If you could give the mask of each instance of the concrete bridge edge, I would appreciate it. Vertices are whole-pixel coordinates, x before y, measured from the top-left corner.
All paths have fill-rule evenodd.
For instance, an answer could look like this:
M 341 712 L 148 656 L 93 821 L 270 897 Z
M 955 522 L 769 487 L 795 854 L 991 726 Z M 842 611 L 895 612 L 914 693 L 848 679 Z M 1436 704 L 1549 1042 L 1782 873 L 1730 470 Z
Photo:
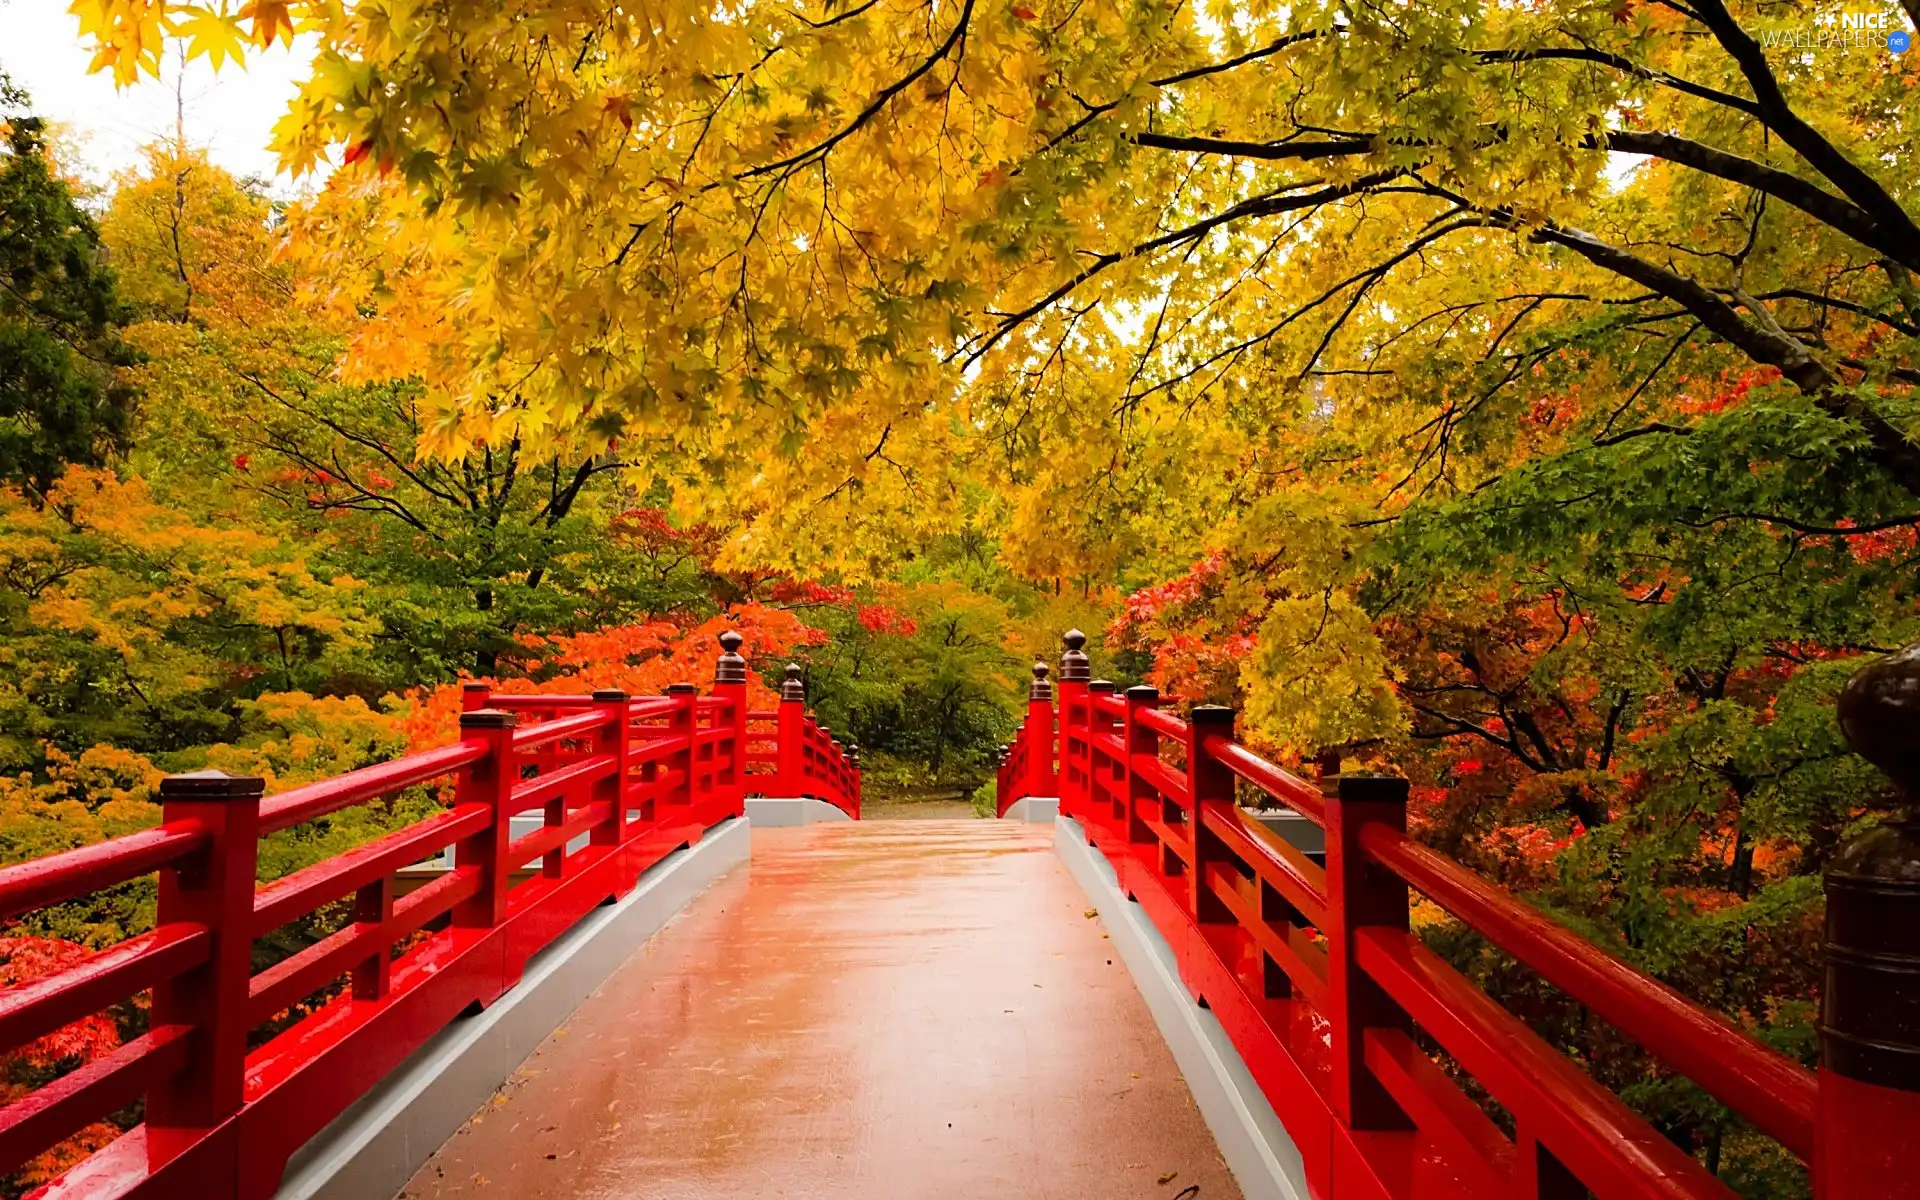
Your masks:
M 1058 797 L 1024 797 L 1011 804 L 1001 819 L 1028 823 L 1053 824 L 1058 816 L 1059 801 Z
M 708 830 L 697 845 L 674 853 L 650 869 L 627 897 L 598 909 L 531 959 L 520 983 L 483 1012 L 455 1021 L 301 1148 L 290 1161 L 276 1200 L 360 1200 L 397 1196 L 416 1170 L 482 1106 L 528 1055 L 649 938 L 718 878 L 750 860 L 749 820 L 734 819 Z
M 1105 857 L 1088 843 L 1080 823 L 1069 817 L 1055 818 L 1054 846 L 1104 924 L 1162 1033 L 1227 1164 L 1247 1200 L 1310 1200 L 1301 1155 L 1213 1013 L 1196 1005 L 1180 978 L 1173 950 L 1137 903 L 1127 899 Z

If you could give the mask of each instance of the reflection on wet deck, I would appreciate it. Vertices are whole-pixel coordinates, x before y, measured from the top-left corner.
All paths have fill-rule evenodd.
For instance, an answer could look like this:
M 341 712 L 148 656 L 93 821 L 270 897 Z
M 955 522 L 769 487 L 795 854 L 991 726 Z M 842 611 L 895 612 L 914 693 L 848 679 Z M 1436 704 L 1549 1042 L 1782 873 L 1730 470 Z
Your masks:
M 616 973 L 415 1176 L 403 1194 L 417 1200 L 456 1196 L 612 1200 L 778 1197 L 977 1197 L 1224 1200 L 1240 1196 L 1141 998 L 1051 847 L 1051 828 L 990 821 L 958 820 L 819 825 L 755 831 L 751 869 L 722 880 Z

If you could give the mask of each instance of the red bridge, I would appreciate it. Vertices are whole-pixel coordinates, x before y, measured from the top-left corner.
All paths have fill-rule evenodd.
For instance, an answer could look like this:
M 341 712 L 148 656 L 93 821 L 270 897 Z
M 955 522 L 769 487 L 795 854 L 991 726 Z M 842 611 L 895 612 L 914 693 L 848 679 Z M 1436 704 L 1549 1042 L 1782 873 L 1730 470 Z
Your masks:
M 1406 833 L 1406 781 L 1324 766 L 1313 782 L 1289 774 L 1236 741 L 1233 713 L 1092 680 L 1081 634 L 1067 634 L 1057 698 L 1037 663 L 1028 718 L 999 771 L 1001 822 L 847 823 L 861 813 L 858 759 L 808 714 L 795 670 L 775 711 L 749 711 L 739 638 L 727 634 L 709 693 L 678 684 L 661 697 L 508 695 L 470 688 L 455 743 L 266 798 L 261 781 L 205 772 L 166 779 L 160 827 L 0 871 L 0 912 L 9 918 L 158 873 L 155 929 L 51 976 L 0 991 L 0 1040 L 12 1049 L 148 992 L 151 1026 L 123 1047 L 0 1108 L 0 1172 L 9 1173 L 89 1124 L 137 1104 L 144 1121 L 35 1195 L 68 1197 L 676 1196 L 1439 1197 L 1731 1197 L 1729 1187 L 1427 948 L 1409 927 L 1410 897 L 1424 896 L 1647 1049 L 1805 1163 L 1820 1200 L 1920 1196 L 1920 830 L 1909 815 L 1865 834 L 1830 870 L 1820 1066 L 1812 1071 L 1617 960 Z M 1920 647 L 1861 670 L 1841 699 L 1841 725 L 1856 748 L 1920 799 Z M 446 807 L 433 817 L 267 885 L 255 883 L 261 838 L 416 786 L 440 789 Z M 338 930 L 277 961 L 259 956 L 260 939 L 336 905 Z

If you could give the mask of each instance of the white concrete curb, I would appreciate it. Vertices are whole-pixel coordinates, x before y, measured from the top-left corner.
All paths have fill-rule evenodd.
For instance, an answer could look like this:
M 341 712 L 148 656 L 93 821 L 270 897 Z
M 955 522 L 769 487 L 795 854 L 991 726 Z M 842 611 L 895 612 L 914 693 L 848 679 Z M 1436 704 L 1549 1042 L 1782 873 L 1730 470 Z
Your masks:
M 833 821 L 851 821 L 851 817 L 839 808 L 823 800 L 808 797 L 784 798 L 749 797 L 745 801 L 745 815 L 752 826 L 761 828 L 790 827 Z
M 422 1163 L 475 1113 L 519 1064 L 646 940 L 716 879 L 749 860 L 749 822 L 736 818 L 707 831 L 696 846 L 675 852 L 646 872 L 629 896 L 598 909 L 529 960 L 520 983 L 479 1014 L 456 1020 L 294 1154 L 275 1200 L 369 1200 L 396 1195 Z
M 1214 1014 L 1194 1003 L 1179 975 L 1174 952 L 1137 903 L 1127 899 L 1110 864 L 1098 850 L 1088 844 L 1081 826 L 1073 818 L 1061 817 L 1055 821 L 1055 848 L 1097 912 L 1147 1003 L 1182 1072 L 1226 1162 L 1247 1200 L 1310 1200 L 1300 1153 L 1257 1085 Z
M 1025 797 L 1011 804 L 1001 819 L 1032 823 L 1053 824 L 1058 814 L 1059 799 L 1051 797 Z

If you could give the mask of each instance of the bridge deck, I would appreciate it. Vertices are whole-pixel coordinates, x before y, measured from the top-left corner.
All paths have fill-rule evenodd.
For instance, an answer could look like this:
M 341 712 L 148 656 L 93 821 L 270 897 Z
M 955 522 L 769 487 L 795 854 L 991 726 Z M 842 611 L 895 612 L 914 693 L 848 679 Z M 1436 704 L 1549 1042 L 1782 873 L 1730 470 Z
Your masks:
M 983 1197 L 1223 1200 L 1240 1196 L 1138 992 L 1050 846 L 1050 828 L 984 820 L 832 824 L 755 831 L 751 867 L 720 882 L 614 975 L 414 1177 L 403 1196 L 685 1200 L 725 1197 Z

